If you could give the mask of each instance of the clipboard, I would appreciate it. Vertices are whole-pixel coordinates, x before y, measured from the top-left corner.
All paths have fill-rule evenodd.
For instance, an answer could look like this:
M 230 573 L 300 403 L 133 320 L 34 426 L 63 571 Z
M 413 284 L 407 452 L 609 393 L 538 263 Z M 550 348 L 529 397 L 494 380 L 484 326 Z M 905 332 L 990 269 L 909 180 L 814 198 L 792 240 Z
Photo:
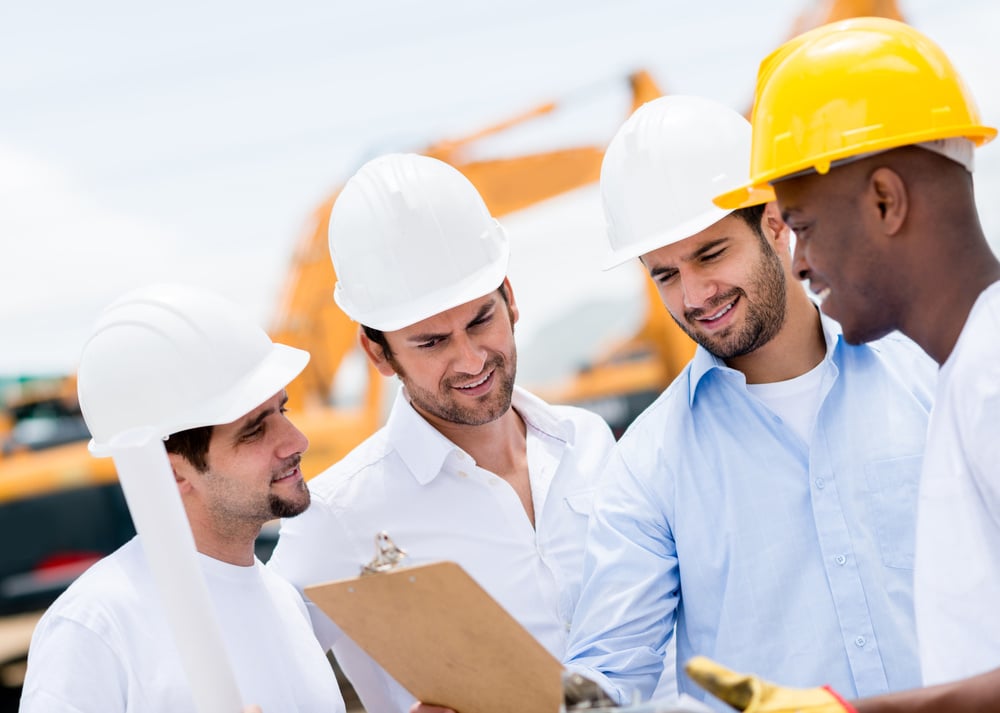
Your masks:
M 384 669 L 421 702 L 453 708 L 461 713 L 557 713 L 562 703 L 562 664 L 455 562 L 440 562 L 431 564 L 386 569 L 361 577 L 305 587 L 305 594 Z

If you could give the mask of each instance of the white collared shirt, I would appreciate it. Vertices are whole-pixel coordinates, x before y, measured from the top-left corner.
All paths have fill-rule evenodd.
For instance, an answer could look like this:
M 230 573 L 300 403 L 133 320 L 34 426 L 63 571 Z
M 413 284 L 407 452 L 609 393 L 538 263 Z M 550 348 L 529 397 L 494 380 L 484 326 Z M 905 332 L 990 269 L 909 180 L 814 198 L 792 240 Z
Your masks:
M 311 481 L 312 504 L 305 514 L 283 521 L 279 541 L 269 565 L 299 587 L 357 575 L 362 565 L 374 558 L 376 534 L 383 530 L 408 554 L 407 563 L 413 565 L 444 560 L 457 562 L 556 657 L 561 658 L 579 589 L 587 523 L 594 487 L 615 442 L 609 428 L 596 414 L 574 407 L 550 406 L 522 389 L 515 388 L 512 405 L 527 425 L 527 455 L 535 518 L 533 527 L 516 492 L 503 478 L 477 466 L 472 457 L 443 436 L 415 411 L 401 388 L 386 425 L 339 462 Z M 407 710 L 414 699 L 357 647 L 317 608 L 309 608 L 320 643 L 333 651 L 369 711 Z

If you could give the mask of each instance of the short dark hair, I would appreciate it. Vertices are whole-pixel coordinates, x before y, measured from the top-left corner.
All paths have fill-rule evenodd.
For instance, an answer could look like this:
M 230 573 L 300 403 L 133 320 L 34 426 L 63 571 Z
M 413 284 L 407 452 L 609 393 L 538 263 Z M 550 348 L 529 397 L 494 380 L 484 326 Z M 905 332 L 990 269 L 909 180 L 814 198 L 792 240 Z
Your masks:
M 380 347 L 387 359 L 392 359 L 394 356 L 389 346 L 384 332 L 373 328 L 366 325 L 362 325 L 365 336 Z M 500 294 L 505 304 L 509 307 L 509 298 L 504 282 L 496 289 Z
M 764 238 L 764 232 L 761 224 L 766 205 L 765 203 L 744 208 L 740 208 L 733 211 L 732 214 L 740 219 L 748 225 L 755 233 L 760 238 Z
M 166 452 L 180 455 L 200 472 L 208 471 L 207 455 L 214 426 L 208 425 L 185 430 L 170 435 L 165 442 Z

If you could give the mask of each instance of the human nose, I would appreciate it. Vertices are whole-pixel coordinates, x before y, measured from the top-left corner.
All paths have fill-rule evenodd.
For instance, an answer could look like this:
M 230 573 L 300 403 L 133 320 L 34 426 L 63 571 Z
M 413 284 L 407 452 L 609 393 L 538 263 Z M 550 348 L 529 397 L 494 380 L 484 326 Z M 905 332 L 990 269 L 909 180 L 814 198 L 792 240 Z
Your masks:
M 284 458 L 299 453 L 305 453 L 310 443 L 305 435 L 286 415 L 282 419 L 282 436 L 279 443 L 279 457 Z
M 457 372 L 472 375 L 478 375 L 483 369 L 487 359 L 487 351 L 467 334 L 453 340 L 452 368 Z
M 802 241 L 796 240 L 793 252 L 792 261 L 792 267 L 793 273 L 797 276 L 799 280 L 805 280 L 809 278 L 810 270 L 810 266 L 806 257 Z
M 680 276 L 682 287 L 685 308 L 689 310 L 703 307 L 708 300 L 717 292 L 717 286 L 714 281 L 698 275 L 690 273 L 686 274 L 682 272 Z

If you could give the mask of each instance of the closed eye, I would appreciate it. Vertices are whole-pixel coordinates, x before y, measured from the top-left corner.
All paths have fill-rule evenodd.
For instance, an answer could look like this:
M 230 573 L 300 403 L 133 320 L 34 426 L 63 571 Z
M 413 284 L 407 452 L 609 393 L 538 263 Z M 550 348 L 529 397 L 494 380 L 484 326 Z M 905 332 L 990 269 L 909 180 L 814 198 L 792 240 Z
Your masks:
M 491 313 L 480 316 L 475 319 L 468 324 L 469 328 L 472 328 L 488 324 L 493 318 L 494 314 L 495 313 Z
M 679 272 L 675 269 L 665 268 L 656 268 L 649 273 L 656 283 L 665 284 L 671 281 Z
M 239 442 L 251 442 L 263 436 L 265 429 L 264 423 L 263 422 L 250 431 L 245 432 L 239 436 Z

